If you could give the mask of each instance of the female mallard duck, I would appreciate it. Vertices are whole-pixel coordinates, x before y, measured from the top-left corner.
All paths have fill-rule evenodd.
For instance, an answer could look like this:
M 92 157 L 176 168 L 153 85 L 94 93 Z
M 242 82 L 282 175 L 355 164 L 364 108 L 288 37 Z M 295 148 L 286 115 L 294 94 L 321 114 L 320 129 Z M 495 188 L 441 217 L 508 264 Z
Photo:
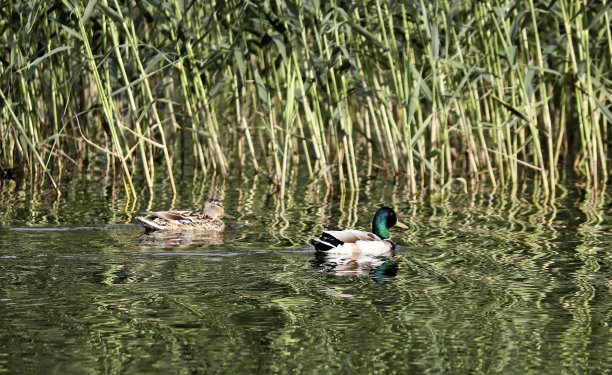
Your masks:
M 388 207 L 381 207 L 376 212 L 372 224 L 372 232 L 356 230 L 328 231 L 324 231 L 320 237 L 310 239 L 309 243 L 313 245 L 317 252 L 332 254 L 344 254 L 352 256 L 363 255 L 370 255 L 374 256 L 383 255 L 387 255 L 395 249 L 395 243 L 391 240 L 389 231 L 391 227 L 396 226 L 406 228 L 406 226 L 398 221 L 394 210 Z
M 141 216 L 136 217 L 136 220 L 144 226 L 146 232 L 159 231 L 215 231 L 219 232 L 225 230 L 225 224 L 220 219 L 221 217 L 234 218 L 233 216 L 226 212 L 221 202 L 217 200 L 211 199 L 205 202 L 200 211 L 168 211 L 146 212 Z

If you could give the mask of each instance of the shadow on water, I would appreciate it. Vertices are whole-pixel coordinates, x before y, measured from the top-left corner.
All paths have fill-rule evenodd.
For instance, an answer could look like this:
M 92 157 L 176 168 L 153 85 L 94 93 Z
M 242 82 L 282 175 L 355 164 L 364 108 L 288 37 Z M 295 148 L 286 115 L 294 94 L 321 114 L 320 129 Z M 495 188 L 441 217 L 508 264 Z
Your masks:
M 251 180 L 182 185 L 175 200 L 161 191 L 152 199 L 143 198 L 138 208 L 110 185 L 72 180 L 58 201 L 41 192 L 2 180 L 0 215 L 0 371 L 11 373 L 101 373 L 264 373 L 327 372 L 376 373 L 603 373 L 610 370 L 611 232 L 609 201 L 585 209 L 570 189 L 553 206 L 541 207 L 522 201 L 485 195 L 461 196 L 444 203 L 407 202 L 401 186 L 367 181 L 358 194 L 338 194 L 314 187 L 294 189 L 285 202 L 279 202 L 262 181 Z M 400 247 L 394 257 L 350 258 L 317 256 L 306 240 L 326 228 L 369 228 L 374 209 L 384 203 L 394 207 L 409 228 L 391 230 Z M 210 196 L 219 197 L 238 217 L 224 234 L 189 234 L 145 235 L 132 219 L 139 210 L 197 207 Z

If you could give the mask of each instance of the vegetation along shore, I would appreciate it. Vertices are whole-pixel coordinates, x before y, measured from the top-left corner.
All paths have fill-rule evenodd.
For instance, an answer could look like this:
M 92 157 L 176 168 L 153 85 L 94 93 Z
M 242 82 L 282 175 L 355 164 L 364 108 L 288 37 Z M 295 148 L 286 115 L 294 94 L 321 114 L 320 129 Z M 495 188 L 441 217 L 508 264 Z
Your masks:
M 0 168 L 58 189 L 64 172 L 96 167 L 116 175 L 128 195 L 136 196 L 142 184 L 153 190 L 155 175 L 163 175 L 166 188 L 175 193 L 178 166 L 187 162 L 203 174 L 227 175 L 238 168 L 245 173 L 263 175 L 284 197 L 288 179 L 306 173 L 312 182 L 356 190 L 364 178 L 381 174 L 403 181 L 412 196 L 426 190 L 443 197 L 457 188 L 503 190 L 516 194 L 525 183 L 532 187 L 538 200 L 554 198 L 559 185 L 570 177 L 590 192 L 604 191 L 609 169 L 612 40 L 609 1 L 564 0 L 434 1 L 389 2 L 378 0 L 362 2 L 272 1 L 261 2 L 152 0 L 119 2 L 106 0 L 42 2 L 7 0 L 0 9 Z

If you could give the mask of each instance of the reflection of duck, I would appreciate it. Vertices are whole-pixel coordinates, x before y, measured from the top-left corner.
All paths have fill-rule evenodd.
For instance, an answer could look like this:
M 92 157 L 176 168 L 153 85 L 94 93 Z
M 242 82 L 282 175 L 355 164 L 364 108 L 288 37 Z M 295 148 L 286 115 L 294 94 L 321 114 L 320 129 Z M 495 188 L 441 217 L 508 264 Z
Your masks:
M 161 231 L 150 231 L 142 235 L 140 241 L 145 245 L 147 249 L 154 248 L 160 248 L 164 249 L 173 248 L 187 248 L 191 246 L 202 245 L 218 245 L 223 244 L 226 238 L 226 232 L 214 231 Z
M 392 255 L 396 245 L 390 238 L 389 231 L 391 227 L 396 226 L 406 228 L 406 226 L 398 221 L 394 210 L 388 207 L 381 207 L 376 212 L 372 224 L 372 232 L 356 230 L 324 231 L 319 238 L 311 238 L 308 242 L 315 247 L 316 251 L 326 254 L 341 254 L 348 255 L 352 258 L 362 255 L 365 256 Z
M 374 279 L 382 281 L 383 278 L 395 276 L 398 269 L 398 263 L 391 256 L 383 256 L 361 255 L 356 257 L 352 257 L 338 254 L 329 254 L 321 252 L 317 252 L 315 256 L 314 266 L 319 267 L 326 271 L 338 276 L 357 276 L 368 275 Z
M 233 216 L 226 212 L 221 202 L 217 200 L 212 199 L 206 201 L 203 205 L 201 211 L 168 211 L 146 212 L 141 216 L 136 217 L 136 220 L 144 226 L 147 232 L 160 231 L 207 231 L 220 232 L 225 229 L 225 224 L 219 219 L 223 217 L 233 218 Z

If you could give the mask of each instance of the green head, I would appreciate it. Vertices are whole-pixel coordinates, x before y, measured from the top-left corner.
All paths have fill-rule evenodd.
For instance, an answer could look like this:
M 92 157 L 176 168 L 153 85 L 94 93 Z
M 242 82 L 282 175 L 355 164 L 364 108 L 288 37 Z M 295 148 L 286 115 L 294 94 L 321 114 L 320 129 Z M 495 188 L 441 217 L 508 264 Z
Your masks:
M 397 221 L 396 214 L 394 210 L 388 207 L 380 207 L 376 212 L 372 224 L 372 232 L 381 238 L 386 239 L 390 238 L 390 234 L 389 232 L 390 228 L 396 225 Z

